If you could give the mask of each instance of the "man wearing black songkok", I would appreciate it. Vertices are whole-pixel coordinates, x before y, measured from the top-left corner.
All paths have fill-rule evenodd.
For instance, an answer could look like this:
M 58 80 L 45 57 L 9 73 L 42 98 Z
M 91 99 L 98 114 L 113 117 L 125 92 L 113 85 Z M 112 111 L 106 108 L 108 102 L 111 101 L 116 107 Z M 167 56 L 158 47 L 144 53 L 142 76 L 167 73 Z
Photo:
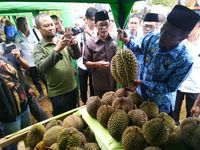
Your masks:
M 159 108 L 161 112 L 165 112 L 171 115 L 174 108 L 177 88 L 178 88 L 180 84 L 186 77 L 191 68 L 192 64 L 192 60 L 190 55 L 187 50 L 182 41 L 188 37 L 188 35 L 200 19 L 199 15 L 198 15 L 193 11 L 186 7 L 181 5 L 176 5 L 169 14 L 166 21 L 162 27 L 160 33 L 151 33 L 145 36 L 142 43 L 141 47 L 135 47 L 134 40 L 129 38 L 125 36 L 124 32 L 120 29 L 118 30 L 119 38 L 125 43 L 128 48 L 132 49 L 136 56 L 139 55 L 143 55 L 142 59 L 138 61 L 142 61 L 142 66 L 139 71 L 140 75 L 139 80 L 141 80 L 141 84 L 137 90 L 141 94 L 144 99 L 148 99 L 152 102 L 155 102 Z
M 110 22 L 109 19 L 108 12 L 104 10 L 95 13 L 95 21 L 97 32 L 97 34 L 93 36 L 88 40 L 87 40 L 84 52 L 83 61 L 87 68 L 92 68 L 92 79 L 94 91 L 94 94 L 100 96 L 100 97 L 106 92 L 115 90 L 115 82 L 111 74 L 110 69 L 110 62 L 113 56 L 115 55 L 116 51 L 116 43 L 109 33 L 108 31 Z
M 144 18 L 143 23 L 143 35 L 145 35 L 150 32 L 155 31 L 158 29 L 159 15 L 160 14 L 154 13 L 147 13 Z

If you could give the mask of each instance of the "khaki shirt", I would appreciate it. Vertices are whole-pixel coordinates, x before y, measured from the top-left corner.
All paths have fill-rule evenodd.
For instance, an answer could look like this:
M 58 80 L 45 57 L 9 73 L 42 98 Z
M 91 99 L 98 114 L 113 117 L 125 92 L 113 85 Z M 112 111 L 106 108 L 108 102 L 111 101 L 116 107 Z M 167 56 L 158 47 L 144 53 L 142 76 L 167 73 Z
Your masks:
M 97 35 L 93 36 L 87 40 L 84 52 L 83 60 L 84 64 L 86 61 L 91 61 L 93 62 L 100 61 L 102 60 L 111 62 L 112 57 L 115 55 L 116 51 L 116 43 L 111 36 L 108 36 L 108 37 L 105 42 L 99 39 Z M 109 68 L 103 69 L 96 68 L 92 68 L 92 76 L 93 86 L 95 90 L 107 91 L 114 90 L 115 90 L 116 85 L 114 80 L 112 76 L 110 70 L 110 66 Z

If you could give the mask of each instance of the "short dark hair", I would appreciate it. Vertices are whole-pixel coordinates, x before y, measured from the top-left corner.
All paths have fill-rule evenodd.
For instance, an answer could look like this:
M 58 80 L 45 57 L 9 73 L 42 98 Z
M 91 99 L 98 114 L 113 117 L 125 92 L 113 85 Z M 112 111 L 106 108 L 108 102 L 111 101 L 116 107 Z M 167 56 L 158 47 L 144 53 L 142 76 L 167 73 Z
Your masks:
M 98 10 L 97 9 L 93 7 L 89 7 L 86 11 L 85 17 L 88 19 L 89 18 L 91 18 L 95 16 L 95 14 Z
M 26 29 L 27 31 L 27 25 L 26 27 L 27 21 L 25 17 L 18 17 L 16 20 L 16 25 L 17 29 L 23 33 L 25 33 Z
M 50 17 L 54 20 L 59 20 L 59 17 L 56 15 L 51 15 Z
M 38 14 L 35 18 L 35 23 L 37 28 L 41 27 L 40 26 L 40 18 L 45 17 L 49 17 L 49 15 L 42 13 Z
M 129 19 L 132 18 L 139 18 L 137 19 L 141 20 L 141 15 L 139 14 L 131 14 L 129 18 Z

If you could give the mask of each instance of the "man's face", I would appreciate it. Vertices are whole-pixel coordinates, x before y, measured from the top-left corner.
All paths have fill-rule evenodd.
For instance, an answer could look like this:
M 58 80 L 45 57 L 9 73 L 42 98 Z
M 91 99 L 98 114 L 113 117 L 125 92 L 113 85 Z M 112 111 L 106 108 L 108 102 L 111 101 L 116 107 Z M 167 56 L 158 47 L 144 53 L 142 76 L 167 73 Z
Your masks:
M 139 18 L 135 17 L 129 19 L 128 28 L 131 32 L 134 32 L 138 30 L 140 23 L 140 22 Z
M 96 23 L 96 27 L 99 35 L 100 37 L 104 37 L 108 35 L 109 23 L 110 25 L 109 20 L 105 20 L 107 21 L 99 21 Z
M 61 33 L 63 33 L 64 30 L 63 27 L 61 20 L 58 19 L 58 20 L 53 19 L 54 25 L 55 23 L 56 32 Z
M 150 32 L 155 31 L 157 28 L 157 22 L 144 22 L 143 25 L 143 29 L 144 35 L 145 35 Z
M 179 29 L 175 27 L 174 27 L 167 22 L 166 22 L 161 29 L 160 34 L 159 45 L 162 50 L 169 50 L 174 48 L 182 41 L 187 38 L 188 34 L 186 34 L 186 32 Z
M 95 26 L 95 17 L 94 16 L 90 18 L 86 18 L 86 23 L 89 28 L 94 28 Z
M 24 32 L 23 30 L 24 34 L 25 34 L 29 35 L 30 31 L 29 26 L 27 20 L 26 21 L 24 24 Z
M 40 31 L 44 39 L 45 38 L 53 38 L 55 36 L 56 30 L 54 23 L 50 16 L 45 16 L 47 17 L 41 17 L 39 21 L 40 21 L 39 31 Z

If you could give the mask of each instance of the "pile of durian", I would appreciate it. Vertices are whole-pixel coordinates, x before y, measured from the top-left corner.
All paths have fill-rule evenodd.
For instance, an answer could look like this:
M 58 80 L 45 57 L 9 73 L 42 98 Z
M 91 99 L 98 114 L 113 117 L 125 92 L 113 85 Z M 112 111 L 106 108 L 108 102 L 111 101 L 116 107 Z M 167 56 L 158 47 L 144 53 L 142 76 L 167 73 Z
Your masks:
M 106 93 L 100 98 L 97 96 L 90 97 L 87 102 L 86 107 L 88 113 L 92 117 L 97 119 L 100 124 L 108 130 L 111 136 L 122 144 L 124 150 L 188 150 L 200 150 L 200 120 L 197 118 L 188 118 L 184 120 L 180 126 L 176 126 L 175 121 L 167 114 L 163 112 L 160 113 L 158 108 L 156 104 L 152 102 L 147 101 L 143 101 L 142 97 L 136 93 L 131 92 L 127 92 L 123 87 L 115 92 L 111 91 Z
M 75 115 L 74 114 L 67 116 L 63 121 L 59 120 L 53 120 L 49 122 L 45 126 L 41 124 L 37 124 L 32 126 L 27 134 L 25 141 L 26 145 L 27 145 L 27 149 L 32 150 L 101 150 L 96 142 L 95 137 L 93 133 L 82 118 L 81 116 Z

